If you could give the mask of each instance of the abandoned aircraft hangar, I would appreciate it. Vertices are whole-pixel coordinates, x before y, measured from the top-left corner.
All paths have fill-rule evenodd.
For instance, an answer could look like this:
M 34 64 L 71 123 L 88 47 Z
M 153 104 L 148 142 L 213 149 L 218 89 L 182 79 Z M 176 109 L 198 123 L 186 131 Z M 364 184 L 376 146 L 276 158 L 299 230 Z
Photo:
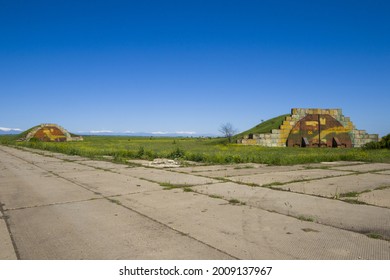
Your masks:
M 72 134 L 62 127 L 56 124 L 42 124 L 32 128 L 21 134 L 19 141 L 30 141 L 33 139 L 44 142 L 59 142 L 78 141 L 82 141 L 83 137 Z
M 280 121 L 273 129 L 266 133 L 260 129 L 260 133 L 256 133 L 255 129 L 248 130 L 248 133 L 241 133 L 236 143 L 247 145 L 257 145 L 271 147 L 343 147 L 349 148 L 352 147 L 360 147 L 367 143 L 374 141 L 378 141 L 378 134 L 369 134 L 364 130 L 357 130 L 350 118 L 344 116 L 341 109 L 317 109 L 293 108 L 290 115 L 287 115 L 278 117 Z

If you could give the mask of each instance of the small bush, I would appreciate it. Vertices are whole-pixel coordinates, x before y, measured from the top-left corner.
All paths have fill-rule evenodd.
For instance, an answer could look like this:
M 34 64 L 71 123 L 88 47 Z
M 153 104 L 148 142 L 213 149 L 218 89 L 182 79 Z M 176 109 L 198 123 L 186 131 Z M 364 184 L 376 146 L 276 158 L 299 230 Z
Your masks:
M 363 148 L 368 149 L 381 149 L 382 147 L 381 143 L 379 142 L 370 142 L 366 144 L 363 147 Z
M 142 158 L 143 154 L 144 156 L 145 150 L 143 146 L 140 146 L 136 154 L 137 159 L 138 158 Z
M 192 161 L 197 162 L 201 162 L 206 161 L 204 155 L 199 153 L 194 153 L 196 154 L 191 153 L 186 155 L 186 159 Z
M 172 152 L 168 155 L 168 158 L 175 159 L 180 158 L 184 158 L 185 152 L 185 151 L 178 147 L 179 148 L 177 148 Z
M 148 151 L 145 151 L 143 158 L 148 160 L 152 160 L 159 157 L 163 157 L 162 156 L 158 156 L 160 155 L 156 152 L 150 150 L 146 150 Z
M 390 149 L 390 134 L 389 134 L 385 136 L 378 142 L 371 142 L 364 145 L 363 148 L 368 149 L 386 149 L 384 148 Z

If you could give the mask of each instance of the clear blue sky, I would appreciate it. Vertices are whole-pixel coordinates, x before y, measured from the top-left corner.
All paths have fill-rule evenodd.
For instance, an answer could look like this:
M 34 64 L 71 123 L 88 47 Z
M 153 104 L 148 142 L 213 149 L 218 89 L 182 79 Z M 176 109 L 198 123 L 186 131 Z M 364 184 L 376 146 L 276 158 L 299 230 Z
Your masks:
M 0 0 L 0 95 L 1 99 L 0 126 L 25 129 L 43 122 L 57 123 L 74 132 L 96 130 L 148 132 L 163 131 L 171 132 L 188 131 L 217 134 L 221 123 L 230 122 L 240 131 L 248 129 L 263 120 L 289 112 L 292 107 L 342 108 L 345 116 L 349 116 L 358 128 L 382 135 L 390 132 L 389 112 L 390 98 L 390 1 L 369 0 L 365 1 L 280 1 L 270 0 L 244 1 L 214 0 L 162 1 L 141 0 L 133 1 L 80 1 Z

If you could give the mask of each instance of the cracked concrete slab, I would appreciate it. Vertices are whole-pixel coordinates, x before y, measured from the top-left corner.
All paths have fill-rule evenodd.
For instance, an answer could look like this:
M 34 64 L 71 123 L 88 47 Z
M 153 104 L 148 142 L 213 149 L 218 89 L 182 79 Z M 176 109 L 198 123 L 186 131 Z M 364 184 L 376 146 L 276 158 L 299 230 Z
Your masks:
M 200 242 L 184 235 L 162 224 L 153 221 L 144 216 L 104 199 L 90 201 L 10 211 L 10 224 L 15 241 L 18 245 L 19 254 L 22 259 L 230 259 L 231 257 Z
M 115 163 L 104 161 L 89 160 L 85 160 L 80 164 L 85 165 L 90 167 L 97 168 L 107 170 L 116 170 L 121 169 L 132 168 L 128 165 L 127 165 Z
M 390 170 L 386 171 L 382 171 L 376 172 L 375 173 L 387 175 L 390 175 Z
M 324 166 L 337 166 L 341 165 L 344 166 L 348 166 L 355 165 L 364 164 L 364 162 L 358 161 L 334 161 L 330 162 L 327 162 L 315 163 L 309 165 L 313 166 L 317 166 L 315 165 Z
M 375 190 L 371 192 L 365 193 L 363 193 L 358 196 L 358 200 L 366 203 L 378 206 L 390 208 L 390 188 L 386 188 L 386 189 L 379 190 Z M 390 230 L 390 222 L 386 224 Z
M 18 158 L 13 158 L 17 160 L 10 162 L 12 161 L 8 161 L 6 166 L 3 166 L 1 169 L 0 177 L 4 183 L 8 180 L 22 176 L 27 176 L 30 174 L 45 176 L 49 176 L 50 172 L 47 171 L 35 166 L 30 164 L 26 164 L 26 162 L 16 159 Z
M 127 160 L 128 163 L 138 165 L 147 165 L 151 162 L 149 160 L 135 159 L 134 159 Z
M 248 167 L 255 168 L 264 167 L 267 165 L 263 164 L 248 163 L 246 164 L 236 164 L 216 165 L 207 165 L 195 166 L 183 167 L 172 169 L 179 171 L 187 173 L 198 173 L 205 172 L 220 171 L 233 170 L 237 168 Z
M 7 226 L 5 220 L 5 218 L 1 212 L 0 213 L 0 260 L 16 260 L 17 258 L 13 247 L 11 238 L 9 234 Z
M 134 168 L 123 169 L 119 171 L 121 175 L 122 174 L 143 179 L 149 180 L 160 183 L 164 183 L 186 185 L 200 185 L 219 182 L 216 180 L 199 176 L 195 176 L 193 175 L 180 173 L 171 171 L 152 168 L 136 167 Z
M 181 167 L 173 169 L 167 169 L 170 170 L 175 170 L 187 173 L 193 173 L 213 171 L 223 170 L 227 170 L 229 168 L 233 168 L 228 165 L 200 165 L 202 166 L 197 166 Z
M 64 160 L 69 161 L 81 161 L 86 159 L 79 156 L 72 156 L 60 154 L 54 154 L 50 152 L 45 152 L 43 153 L 38 150 L 29 149 L 33 152 L 29 155 L 25 155 L 21 153 L 13 153 L 17 156 L 20 155 L 24 158 L 23 159 L 32 163 L 36 163 L 55 162 L 63 162 Z M 37 157 L 34 155 L 39 155 L 42 157 Z
M 386 186 L 390 185 L 390 177 L 386 175 L 374 174 L 356 174 L 334 178 L 329 178 L 318 180 L 302 182 L 292 183 L 284 185 L 278 186 L 272 186 L 275 188 L 297 192 L 306 194 L 317 195 L 331 198 L 335 197 L 351 192 L 362 192 L 368 190 L 373 190 L 379 187 Z
M 390 164 L 384 163 L 366 163 L 368 164 L 364 164 L 353 166 L 348 166 L 336 167 L 332 167 L 333 170 L 342 170 L 360 172 L 370 172 L 378 170 L 390 170 Z
M 35 175 L 30 174 L 28 177 L 18 177 L 0 182 L 0 195 L 1 201 L 4 205 L 4 209 L 10 209 L 32 207 L 49 204 L 62 203 L 92 199 L 97 197 L 93 192 L 86 190 L 63 179 L 51 175 L 47 176 Z
M 317 197 L 308 195 L 303 195 L 291 192 L 280 191 L 259 187 L 251 187 L 230 182 L 193 187 L 193 189 L 197 192 L 217 197 L 219 196 L 228 200 L 233 199 L 237 199 L 247 205 L 269 211 L 287 215 L 302 219 L 310 219 L 318 223 L 361 233 L 377 233 L 390 240 L 390 209 L 383 209 L 371 206 L 350 204 L 342 201 Z M 390 197 L 382 200 L 384 201 L 390 201 Z
M 161 190 L 162 188 L 159 184 L 140 179 L 133 177 L 101 170 L 92 170 L 94 171 L 73 172 L 69 172 L 61 174 L 61 176 L 67 179 L 82 185 L 92 191 L 97 192 L 105 196 L 113 196 L 125 194 L 154 191 L 157 190 Z
M 61 160 L 72 161 L 82 161 L 87 160 L 86 158 L 76 155 L 68 155 L 54 152 L 36 149 L 29 148 L 25 147 L 20 147 L 20 149 L 26 151 L 30 151 L 31 153 L 41 155 L 46 157 L 53 158 Z
M 302 170 L 305 168 L 302 166 L 257 166 L 253 167 L 250 165 L 240 165 L 242 166 L 225 168 L 224 170 L 209 171 L 199 172 L 195 173 L 198 175 L 217 178 L 222 177 L 227 177 L 244 176 L 251 175 L 264 174 L 276 172 L 293 171 L 298 170 Z
M 265 188 L 253 188 L 232 183 L 225 183 L 205 177 L 200 172 L 224 171 L 218 166 L 210 171 L 202 171 L 188 174 L 172 171 L 140 167 L 130 168 L 110 162 L 106 164 L 88 159 L 72 161 L 52 157 L 61 155 L 45 152 L 45 156 L 1 146 L 0 151 L 0 203 L 17 206 L 5 208 L 14 243 L 22 259 L 221 259 L 229 258 L 270 259 L 390 259 L 390 242 L 369 238 L 353 231 L 367 233 L 371 232 L 387 237 L 386 227 L 389 208 L 348 204 L 344 202 L 290 192 L 277 191 Z M 273 183 L 278 181 L 321 177 L 307 183 L 324 183 L 326 189 L 329 182 L 322 176 L 343 176 L 330 178 L 341 184 L 350 186 L 347 181 L 343 182 L 340 178 L 353 177 L 350 173 L 342 170 L 308 169 L 305 165 L 289 167 L 267 166 L 257 166 L 248 169 L 243 165 L 230 165 L 230 171 L 245 172 L 255 169 L 263 174 L 248 174 L 235 177 L 254 179 L 265 178 Z M 159 184 L 150 181 L 192 185 L 198 191 L 206 189 L 230 191 L 235 195 L 240 194 L 247 204 L 239 206 L 230 204 L 225 200 L 213 198 L 203 194 L 185 192 L 181 189 L 163 190 Z M 322 224 L 299 220 L 288 215 L 309 215 L 311 210 Z M 376 176 L 383 181 L 390 176 L 383 174 L 361 174 Z M 246 191 L 256 189 L 264 191 L 253 193 Z M 0 231 L 4 229 L 0 217 Z M 0 238 L 8 236 L 0 232 Z M 367 177 L 367 183 L 373 179 Z
M 39 163 L 37 164 L 36 165 L 44 169 L 55 173 L 60 174 L 68 172 L 88 171 L 91 171 L 96 170 L 95 168 L 80 164 L 72 162 L 68 162 L 62 161 L 62 162 L 46 164 Z
M 358 164 L 362 164 L 362 162 L 354 162 L 339 161 L 335 162 L 325 162 L 308 164 L 288 166 L 271 166 L 264 164 L 245 163 L 241 164 L 226 165 L 204 166 L 185 167 L 176 169 L 178 171 L 189 173 L 195 173 L 198 175 L 209 177 L 226 177 L 248 175 L 262 174 L 276 172 L 292 171 L 299 170 L 303 170 L 309 168 L 318 168 L 338 166 L 354 165 Z
M 42 160 L 43 161 L 48 161 L 59 162 L 62 160 L 55 157 L 56 156 L 62 155 L 62 154 L 46 151 L 22 147 L 17 149 L 4 146 L 1 146 L 1 149 L 6 152 L 12 154 L 12 155 L 17 157 L 21 157 L 26 160 L 29 161 L 35 160 L 38 161 Z M 41 157 L 36 157 L 36 155 L 38 155 Z M 27 151 L 29 153 L 24 153 Z
M 260 186 L 269 184 L 278 183 L 284 183 L 301 180 L 318 179 L 327 177 L 331 177 L 342 176 L 350 174 L 350 172 L 344 171 L 338 171 L 322 169 L 310 169 L 306 170 L 299 170 L 280 172 L 275 172 L 260 174 L 243 176 L 239 176 L 229 177 L 229 179 L 236 182 L 241 183 L 255 184 Z
M 0 184 L 0 202 L 4 204 L 3 209 L 9 209 L 31 207 L 50 204 L 61 203 L 91 199 L 97 197 L 92 192 L 84 189 L 74 184 L 56 176 L 45 170 L 20 159 L 20 158 L 10 156 L 0 150 L 2 162 L 6 162 L 6 168 L 2 170 Z M 38 158 L 42 156 L 34 155 Z M 56 163 L 50 163 L 55 165 Z
M 137 210 L 164 224 L 168 224 L 174 228 L 204 242 L 241 259 L 390 259 L 390 244 L 386 241 L 371 239 L 363 235 L 319 224 L 297 220 L 297 219 L 247 206 L 234 206 L 221 199 L 216 199 L 194 193 L 183 192 L 182 190 L 171 190 L 142 194 L 128 195 L 117 198 L 121 204 Z
M 35 164 L 44 164 L 59 163 L 63 162 L 62 160 L 52 157 L 43 156 L 39 156 L 37 157 L 36 155 L 29 153 L 26 155 L 23 153 L 12 153 L 12 155 L 23 159 L 25 161 Z
M 62 160 L 71 161 L 83 161 L 88 160 L 84 157 L 83 157 L 76 155 L 69 155 L 61 154 L 57 154 L 56 153 L 55 158 Z

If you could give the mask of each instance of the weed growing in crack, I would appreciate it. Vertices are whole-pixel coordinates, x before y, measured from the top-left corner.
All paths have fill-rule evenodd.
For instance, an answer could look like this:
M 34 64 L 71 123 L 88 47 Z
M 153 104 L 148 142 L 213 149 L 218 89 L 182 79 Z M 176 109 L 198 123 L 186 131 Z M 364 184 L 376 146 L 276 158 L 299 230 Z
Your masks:
M 212 194 L 207 196 L 211 197 L 209 198 L 222 199 L 223 199 L 223 197 L 219 195 Z
M 241 169 L 252 169 L 256 167 L 250 165 L 246 165 L 244 166 L 239 166 L 233 168 L 238 170 Z
M 164 187 L 164 190 L 169 190 L 181 188 L 189 188 L 193 186 L 194 185 L 184 184 L 174 184 L 166 182 L 162 183 L 160 183 L 160 186 Z
M 339 194 L 338 198 L 339 196 L 339 198 L 350 197 L 359 197 L 357 196 L 361 193 L 357 192 L 349 192 L 347 193 L 343 193 Z
M 389 189 L 390 187 L 390 186 L 381 186 L 374 189 L 377 190 L 382 190 Z
M 109 201 L 113 203 L 118 205 L 122 205 L 120 201 L 115 199 L 108 198 Z
M 352 198 L 357 197 L 361 194 L 371 192 L 371 190 L 363 190 L 365 191 L 357 192 L 351 192 L 343 193 L 339 194 L 338 198 L 346 198 L 344 197 L 349 198 L 347 197 Z
M 374 239 L 379 239 L 384 240 L 384 238 L 381 234 L 375 233 L 369 233 L 365 235 L 368 237 Z
M 356 199 L 342 199 L 344 200 L 340 200 L 351 204 L 365 205 L 369 205 L 368 204 L 362 201 L 360 201 Z
M 235 199 L 232 199 L 228 200 L 229 204 L 238 205 L 246 205 L 246 203 L 244 202 L 239 201 L 241 200 Z
M 314 218 L 313 218 L 309 216 L 306 216 L 302 215 L 298 217 L 299 220 L 304 221 L 310 222 L 314 222 Z

